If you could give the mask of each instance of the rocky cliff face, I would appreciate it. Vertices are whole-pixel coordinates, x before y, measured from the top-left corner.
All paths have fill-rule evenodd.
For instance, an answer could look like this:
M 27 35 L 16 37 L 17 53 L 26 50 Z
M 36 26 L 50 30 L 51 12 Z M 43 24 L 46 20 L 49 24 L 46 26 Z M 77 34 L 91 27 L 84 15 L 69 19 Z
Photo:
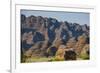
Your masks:
M 57 20 L 58 19 L 53 18 L 49 18 L 40 16 L 36 16 L 32 15 L 28 17 L 24 16 L 26 15 L 21 15 L 21 48 L 24 52 L 30 50 L 30 49 L 33 50 L 38 49 L 37 53 L 38 51 L 43 51 L 42 54 L 43 56 L 44 54 L 47 50 L 49 48 L 53 46 L 58 47 L 63 44 L 64 45 L 66 45 L 66 48 L 75 48 L 75 50 L 79 50 L 75 52 L 80 52 L 81 48 L 85 46 L 83 45 L 89 44 L 89 26 L 85 24 L 83 25 L 81 25 L 77 23 L 70 23 L 66 21 L 62 22 Z M 35 47 L 33 46 L 37 45 L 39 46 Z

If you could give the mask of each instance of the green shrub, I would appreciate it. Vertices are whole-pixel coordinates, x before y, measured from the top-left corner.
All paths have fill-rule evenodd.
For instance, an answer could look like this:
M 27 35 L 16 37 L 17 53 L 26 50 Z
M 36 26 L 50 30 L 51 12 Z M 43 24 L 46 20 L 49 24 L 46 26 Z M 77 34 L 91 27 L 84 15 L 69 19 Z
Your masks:
M 85 53 L 81 54 L 80 53 L 80 58 L 84 60 L 85 60 L 89 59 L 89 55 Z

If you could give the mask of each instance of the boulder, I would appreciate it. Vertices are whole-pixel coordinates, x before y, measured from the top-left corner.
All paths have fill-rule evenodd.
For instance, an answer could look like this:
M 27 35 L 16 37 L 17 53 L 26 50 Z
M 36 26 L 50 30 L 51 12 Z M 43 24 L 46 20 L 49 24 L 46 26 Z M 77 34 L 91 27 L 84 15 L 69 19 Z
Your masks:
M 57 51 L 55 56 L 55 60 L 60 61 L 64 60 L 65 48 L 67 47 L 64 45 L 60 45 Z
M 64 58 L 66 60 L 76 60 L 76 55 L 75 51 L 69 50 L 70 51 L 65 51 Z

